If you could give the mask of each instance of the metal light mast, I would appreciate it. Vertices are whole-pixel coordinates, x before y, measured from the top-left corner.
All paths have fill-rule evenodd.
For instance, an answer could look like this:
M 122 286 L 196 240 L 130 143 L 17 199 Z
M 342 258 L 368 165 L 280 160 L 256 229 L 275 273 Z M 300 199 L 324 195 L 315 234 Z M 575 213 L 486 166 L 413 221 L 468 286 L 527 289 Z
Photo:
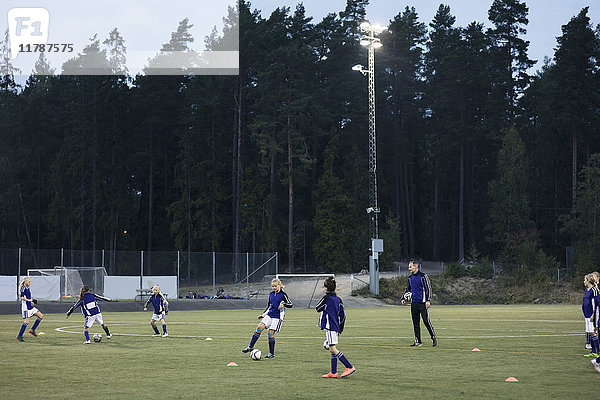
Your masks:
M 362 65 L 355 65 L 352 69 L 360 72 L 368 77 L 369 117 L 369 202 L 370 206 L 366 209 L 368 214 L 372 214 L 370 222 L 371 234 L 371 247 L 372 253 L 369 264 L 370 274 L 370 292 L 374 294 L 379 294 L 379 273 L 378 254 L 383 251 L 383 240 L 379 239 L 378 234 L 378 217 L 380 210 L 378 206 L 377 189 L 377 162 L 376 139 L 375 96 L 375 85 L 374 52 L 375 48 L 383 47 L 381 41 L 374 36 L 379 34 L 387 28 L 379 25 L 372 25 L 368 22 L 364 22 L 360 24 L 361 31 L 365 33 L 360 40 L 361 45 L 368 47 L 368 69 L 365 70 Z

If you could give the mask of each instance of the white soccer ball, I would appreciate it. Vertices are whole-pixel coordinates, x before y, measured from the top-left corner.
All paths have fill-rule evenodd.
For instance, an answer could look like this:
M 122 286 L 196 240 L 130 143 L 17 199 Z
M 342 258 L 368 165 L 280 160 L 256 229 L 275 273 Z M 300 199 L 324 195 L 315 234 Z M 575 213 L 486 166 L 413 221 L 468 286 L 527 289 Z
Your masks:
M 252 360 L 257 361 L 261 359 L 262 355 L 262 354 L 261 350 L 257 349 L 253 349 L 250 355 Z
M 326 339 L 323 343 L 323 345 L 324 349 L 329 350 L 329 345 Z
M 97 333 L 93 335 L 93 338 L 94 342 L 100 342 L 102 339 L 102 334 L 98 333 Z
M 405 302 L 411 302 L 412 298 L 412 293 L 410 292 L 408 292 L 404 294 L 403 298 Z

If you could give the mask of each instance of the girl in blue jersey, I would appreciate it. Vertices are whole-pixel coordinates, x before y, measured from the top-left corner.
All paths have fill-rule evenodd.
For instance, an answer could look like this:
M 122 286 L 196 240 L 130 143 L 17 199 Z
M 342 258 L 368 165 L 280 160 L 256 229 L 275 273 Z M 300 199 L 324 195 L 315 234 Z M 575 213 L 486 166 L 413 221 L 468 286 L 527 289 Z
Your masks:
M 24 342 L 23 335 L 30 321 L 30 319 L 34 314 L 37 318 L 29 332 L 32 336 L 37 336 L 35 331 L 43 319 L 43 315 L 35 306 L 36 300 L 33 299 L 30 291 L 31 279 L 28 277 L 23 277 L 19 287 L 19 297 L 21 301 L 21 313 L 24 321 L 16 338 L 19 342 Z
M 597 300 L 599 293 L 596 283 L 596 277 L 592 274 L 587 274 L 584 278 L 584 285 L 586 288 L 586 292 L 583 299 L 582 310 L 585 318 L 586 328 L 586 333 L 590 336 L 591 352 L 588 356 L 593 357 L 598 357 L 600 350 L 600 344 L 597 333 L 597 311 L 598 307 Z
M 104 321 L 96 300 L 113 301 L 110 299 L 90 292 L 89 286 L 85 285 L 81 288 L 79 301 L 76 303 L 67 311 L 66 315 L 67 319 L 77 307 L 81 307 L 82 314 L 85 318 L 84 323 L 84 333 L 85 339 L 84 344 L 90 344 L 89 329 L 95 321 L 100 325 L 101 325 L 106 334 L 108 340 L 112 337 L 107 326 Z
M 164 296 L 160 291 L 159 285 L 155 285 L 152 290 L 153 290 L 153 294 L 147 301 L 144 307 L 144 311 L 147 311 L 148 304 L 152 303 L 154 310 L 150 323 L 155 333 L 152 335 L 157 337 L 161 336 L 157 327 L 156 326 L 156 321 L 161 321 L 163 332 L 162 337 L 167 337 L 168 335 L 166 326 L 165 317 L 168 313 L 168 302 Z
M 590 334 L 586 331 L 586 341 L 585 348 L 591 350 L 592 348 L 591 342 L 591 338 Z M 594 282 L 596 286 L 597 287 L 600 282 L 600 273 L 596 271 L 595 271 L 590 274 L 594 276 Z M 600 316 L 600 311 L 597 307 L 596 310 L 596 316 L 595 314 L 596 321 L 598 321 Z M 598 302 L 600 305 L 600 299 L 599 297 Z M 597 322 L 596 327 L 600 326 Z M 584 325 L 585 323 L 586 317 L 585 319 L 584 317 Z
M 342 352 L 337 349 L 338 337 L 343 331 L 345 323 L 345 314 L 342 300 L 335 294 L 336 284 L 334 277 L 328 277 L 324 283 L 325 294 L 316 307 L 316 311 L 320 313 L 319 324 L 320 328 L 326 332 L 326 340 L 331 356 L 331 371 L 323 376 L 323 378 L 337 378 L 337 361 L 340 360 L 346 367 L 344 371 L 341 375 L 342 378 L 354 373 L 356 370 L 343 354 Z
M 264 358 L 271 358 L 275 357 L 275 333 L 279 332 L 284 319 L 285 311 L 284 307 L 291 308 L 293 305 L 287 294 L 282 290 L 284 286 L 278 278 L 274 278 L 271 282 L 272 291 L 269 295 L 269 300 L 266 309 L 257 317 L 261 320 L 252 336 L 249 346 L 242 350 L 242 353 L 247 353 L 253 350 L 255 344 L 264 329 L 268 327 L 268 334 L 269 352 Z

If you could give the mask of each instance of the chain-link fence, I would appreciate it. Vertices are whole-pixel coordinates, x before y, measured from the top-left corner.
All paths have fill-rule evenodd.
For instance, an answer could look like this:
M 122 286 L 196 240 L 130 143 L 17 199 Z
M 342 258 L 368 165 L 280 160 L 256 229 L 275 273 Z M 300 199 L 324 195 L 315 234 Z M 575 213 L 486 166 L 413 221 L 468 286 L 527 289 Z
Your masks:
M 160 276 L 177 276 L 178 296 L 202 296 L 211 297 L 220 292 L 226 296 L 228 292 L 235 293 L 235 297 L 248 297 L 250 285 L 262 282 L 265 275 L 274 275 L 278 273 L 278 253 L 211 253 L 168 251 L 115 251 L 101 250 L 95 251 L 62 249 L 48 250 L 14 249 L 0 249 L 0 275 L 8 275 L 25 276 L 30 269 L 65 268 L 76 268 L 103 267 L 108 276 L 137 276 L 141 277 Z

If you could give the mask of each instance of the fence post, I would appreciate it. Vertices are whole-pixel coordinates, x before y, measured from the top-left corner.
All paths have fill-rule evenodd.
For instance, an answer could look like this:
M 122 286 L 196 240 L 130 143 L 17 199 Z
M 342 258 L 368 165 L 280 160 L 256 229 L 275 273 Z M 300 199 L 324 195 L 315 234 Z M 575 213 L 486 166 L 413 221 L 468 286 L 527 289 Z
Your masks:
M 101 254 L 102 263 L 102 267 L 105 268 L 105 251 L 106 250 L 102 249 Z
M 249 254 L 247 251 L 246 256 L 246 298 L 249 298 Z
M 18 279 L 18 283 L 20 282 L 21 272 L 21 254 L 22 250 L 20 247 L 18 250 L 18 269 L 17 273 Z
M 61 265 L 60 263 L 61 269 L 64 268 L 64 248 L 61 248 Z
M 276 252 L 275 255 L 275 275 L 278 275 L 278 252 Z
M 178 297 L 179 289 L 180 271 L 180 251 L 177 251 L 177 299 Z
M 139 289 L 142 289 L 143 271 L 144 255 L 144 251 L 141 251 L 141 255 L 140 272 L 140 285 Z
M 216 260 L 215 253 L 213 250 L 212 255 L 212 269 L 213 287 L 213 298 L 216 294 Z

